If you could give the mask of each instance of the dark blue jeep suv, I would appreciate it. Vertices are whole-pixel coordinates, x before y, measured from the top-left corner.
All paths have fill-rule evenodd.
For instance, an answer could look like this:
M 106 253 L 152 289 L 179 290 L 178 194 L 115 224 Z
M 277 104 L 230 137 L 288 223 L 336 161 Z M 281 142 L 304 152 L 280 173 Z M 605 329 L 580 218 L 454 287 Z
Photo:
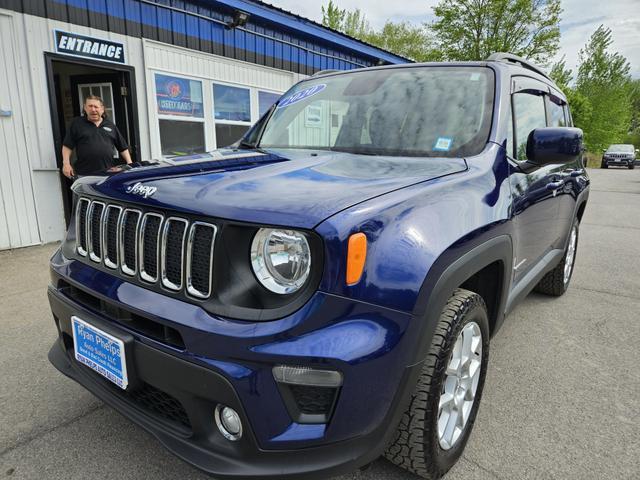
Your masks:
M 429 479 L 443 475 L 462 454 L 478 411 L 489 357 L 489 342 L 513 307 L 532 290 L 561 296 L 569 286 L 576 253 L 579 224 L 587 203 L 589 180 L 581 162 L 582 132 L 574 127 L 564 93 L 538 68 L 510 54 L 495 54 L 484 62 L 401 65 L 342 72 L 323 72 L 296 84 L 234 147 L 196 156 L 178 157 L 111 175 L 84 178 L 74 183 L 74 216 L 66 239 L 51 261 L 50 303 L 59 335 L 49 354 L 50 362 L 112 407 L 156 436 L 174 454 L 219 478 L 322 478 L 367 465 L 382 454 L 398 465 Z

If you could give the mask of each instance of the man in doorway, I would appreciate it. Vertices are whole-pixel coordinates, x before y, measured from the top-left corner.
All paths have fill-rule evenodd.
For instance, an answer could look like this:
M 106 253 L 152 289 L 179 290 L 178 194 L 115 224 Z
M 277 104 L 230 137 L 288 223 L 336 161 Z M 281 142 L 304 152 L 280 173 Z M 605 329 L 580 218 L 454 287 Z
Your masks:
M 132 163 L 127 143 L 113 122 L 104 115 L 104 105 L 101 98 L 90 94 L 85 99 L 83 108 L 85 115 L 73 119 L 64 139 L 62 148 L 63 166 L 62 171 L 65 176 L 69 178 L 82 175 L 100 174 L 115 166 L 113 155 L 114 147 L 128 165 Z M 76 148 L 76 161 L 72 167 L 71 163 L 71 153 Z

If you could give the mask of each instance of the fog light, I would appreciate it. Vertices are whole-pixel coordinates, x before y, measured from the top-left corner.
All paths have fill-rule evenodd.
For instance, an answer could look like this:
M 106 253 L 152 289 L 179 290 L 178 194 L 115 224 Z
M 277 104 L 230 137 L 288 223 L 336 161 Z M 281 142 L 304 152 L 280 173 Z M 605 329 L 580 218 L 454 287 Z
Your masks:
M 223 436 L 229 440 L 235 441 L 240 439 L 242 435 L 242 425 L 241 420 L 237 412 L 231 408 L 220 404 L 217 404 L 215 411 L 215 419 L 217 427 Z

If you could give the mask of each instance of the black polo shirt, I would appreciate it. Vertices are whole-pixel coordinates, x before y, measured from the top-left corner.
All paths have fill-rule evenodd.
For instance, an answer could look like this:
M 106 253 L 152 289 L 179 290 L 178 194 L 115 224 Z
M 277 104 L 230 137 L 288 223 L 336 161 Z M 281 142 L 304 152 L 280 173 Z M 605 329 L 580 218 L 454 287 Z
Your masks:
M 76 175 L 87 175 L 102 172 L 114 165 L 113 151 L 114 146 L 118 153 L 128 149 L 127 143 L 113 122 L 105 117 L 99 127 L 85 117 L 73 118 L 62 144 L 71 149 L 76 149 L 76 156 L 77 160 L 73 167 Z

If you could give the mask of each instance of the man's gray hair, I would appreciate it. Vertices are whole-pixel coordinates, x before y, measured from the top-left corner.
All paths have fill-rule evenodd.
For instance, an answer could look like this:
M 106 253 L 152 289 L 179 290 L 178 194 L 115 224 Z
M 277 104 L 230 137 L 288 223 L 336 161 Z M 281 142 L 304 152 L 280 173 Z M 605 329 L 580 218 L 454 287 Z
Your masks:
M 104 103 L 101 97 L 94 95 L 88 95 L 84 100 L 84 104 L 86 104 L 88 100 L 95 100 L 99 101 L 104 107 Z

